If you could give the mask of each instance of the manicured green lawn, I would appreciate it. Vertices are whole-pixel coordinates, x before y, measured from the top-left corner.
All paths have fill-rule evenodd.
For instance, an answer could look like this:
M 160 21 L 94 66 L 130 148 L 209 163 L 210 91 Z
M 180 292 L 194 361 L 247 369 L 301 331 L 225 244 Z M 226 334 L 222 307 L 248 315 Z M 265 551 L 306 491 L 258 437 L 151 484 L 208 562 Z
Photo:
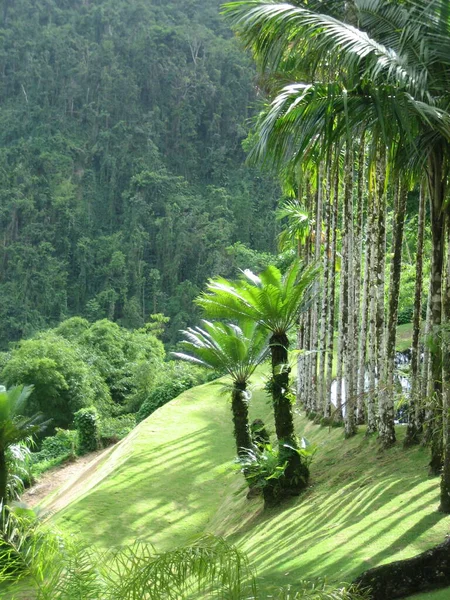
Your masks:
M 189 391 L 156 412 L 116 447 L 102 465 L 74 488 L 72 502 L 53 517 L 59 528 L 80 534 L 87 542 L 107 546 L 130 542 L 137 538 L 148 539 L 159 549 L 174 547 L 205 531 L 227 536 L 247 553 L 265 588 L 324 576 L 330 581 L 348 581 L 364 570 L 382 563 L 412 556 L 442 541 L 449 528 L 450 518 L 437 512 L 439 485 L 438 479 L 427 477 L 428 451 L 420 448 L 404 451 L 400 444 L 386 452 L 380 452 L 375 439 L 366 439 L 362 430 L 354 439 L 344 441 L 342 429 L 330 429 L 314 425 L 300 414 L 296 414 L 297 432 L 316 444 L 318 449 L 312 465 L 311 486 L 303 496 L 291 500 L 282 507 L 263 512 L 261 498 L 247 500 L 244 482 L 233 463 L 234 451 L 230 407 L 227 397 L 220 394 L 221 385 L 208 384 Z M 251 417 L 262 416 L 270 426 L 270 405 L 262 391 L 255 391 L 251 404 Z M 447 596 L 427 594 L 418 599 L 441 600 Z M 58 507 L 61 499 L 55 498 L 49 507 Z

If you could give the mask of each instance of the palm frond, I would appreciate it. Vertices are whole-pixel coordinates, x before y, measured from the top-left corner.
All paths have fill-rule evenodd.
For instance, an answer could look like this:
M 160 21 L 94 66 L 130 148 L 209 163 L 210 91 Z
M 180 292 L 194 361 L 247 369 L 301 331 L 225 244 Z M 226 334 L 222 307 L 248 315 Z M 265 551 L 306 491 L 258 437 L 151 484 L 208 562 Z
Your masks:
M 264 360 L 267 353 L 267 335 L 255 322 L 243 321 L 238 325 L 226 323 L 203 321 L 203 327 L 190 328 L 182 332 L 185 338 L 181 343 L 187 353 L 176 352 L 172 354 L 177 358 L 196 363 L 210 368 L 227 372 L 232 378 L 235 383 L 241 382 L 246 383 L 259 364 Z

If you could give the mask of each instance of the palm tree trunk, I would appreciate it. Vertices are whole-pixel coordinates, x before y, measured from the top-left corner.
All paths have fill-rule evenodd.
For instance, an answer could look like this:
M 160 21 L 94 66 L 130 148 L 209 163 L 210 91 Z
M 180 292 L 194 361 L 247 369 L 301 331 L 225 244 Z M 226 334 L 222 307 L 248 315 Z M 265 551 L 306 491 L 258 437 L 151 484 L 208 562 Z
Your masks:
M 365 259 L 362 304 L 361 327 L 361 331 L 359 341 L 360 345 L 358 359 L 359 364 L 358 371 L 358 396 L 357 423 L 362 425 L 365 421 L 365 391 L 366 369 L 367 341 L 368 326 L 369 306 L 369 292 L 370 270 L 370 263 L 371 245 L 369 239 L 369 228 L 367 224 L 366 228 L 365 245 Z
M 443 348 L 443 401 L 442 414 L 443 436 L 443 464 L 441 476 L 440 495 L 440 503 L 439 510 L 444 513 L 450 514 L 450 412 L 450 359 L 448 333 L 444 331 L 442 332 Z M 450 316 L 450 241 L 448 238 L 447 243 L 447 261 L 445 298 L 443 304 L 444 319 L 447 323 Z M 450 237 L 450 227 L 447 225 L 447 237 Z
M 264 488 L 264 497 L 267 504 L 272 504 L 284 495 L 297 494 L 306 487 L 309 475 L 309 469 L 302 461 L 298 451 L 298 445 L 294 429 L 292 404 L 288 394 L 289 384 L 288 352 L 289 342 L 286 334 L 273 334 L 270 340 L 272 367 L 272 397 L 280 464 L 287 463 L 283 480 L 278 480 L 281 484 L 281 490 L 275 493 L 276 480 Z M 274 494 L 279 496 L 274 499 Z
M 320 360 L 318 374 L 319 411 L 324 415 L 326 411 L 327 397 L 327 390 L 325 372 L 327 360 L 326 350 L 327 346 L 327 333 L 328 335 L 327 320 L 329 296 L 328 290 L 329 286 L 330 268 L 330 253 L 329 255 L 331 232 L 331 152 L 329 152 L 327 157 L 326 174 L 326 184 L 324 208 L 324 221 L 326 225 L 325 246 L 323 254 L 323 268 L 322 301 L 320 323 L 320 340 L 319 344 L 320 352 Z
M 339 156 L 337 155 L 335 163 L 334 186 L 334 194 L 331 218 L 331 238 L 329 288 L 328 315 L 327 320 L 328 335 L 327 336 L 327 357 L 326 380 L 326 396 L 324 414 L 325 418 L 331 418 L 331 393 L 333 378 L 334 333 L 335 302 L 336 286 L 336 260 L 337 238 L 337 223 L 339 192 Z
M 311 355 L 311 365 L 312 397 L 311 401 L 312 409 L 315 415 L 324 409 L 320 401 L 320 395 L 319 391 L 321 386 L 318 380 L 319 354 L 317 350 L 319 346 L 319 309 L 321 302 L 321 278 L 320 274 L 315 285 L 315 292 L 312 313 L 311 347 L 314 351 Z M 322 189 L 323 171 L 322 166 L 319 166 L 317 174 L 315 233 L 314 258 L 314 262 L 318 265 L 320 261 L 322 226 L 323 196 Z
M 346 241 L 345 246 L 345 259 L 346 287 L 344 300 L 347 305 L 344 314 L 346 322 L 345 359 L 345 383 L 346 387 L 345 434 L 346 438 L 353 436 L 357 432 L 355 409 L 355 400 L 356 396 L 355 389 L 356 378 L 355 367 L 356 358 L 355 353 L 355 310 L 355 290 L 353 246 L 354 242 L 353 235 L 353 203 L 352 199 L 353 185 L 353 149 L 351 143 L 347 142 L 346 155 L 346 171 L 344 197 L 344 212 Z
M 386 171 L 386 149 L 383 147 L 381 156 L 377 159 L 377 192 L 378 200 L 377 223 L 377 258 L 375 266 L 376 276 L 376 332 L 377 366 L 378 384 L 377 388 L 378 406 L 383 405 L 385 398 L 383 390 L 386 386 L 385 378 L 382 376 L 385 372 L 385 319 L 384 298 L 385 276 L 386 236 L 386 222 L 385 218 L 386 208 L 386 195 L 385 191 Z
M 377 240 L 376 218 L 377 212 L 376 195 L 372 192 L 370 196 L 369 240 L 371 248 L 370 256 L 369 281 L 369 348 L 368 373 L 369 371 L 369 387 L 367 397 L 367 427 L 366 434 L 371 434 L 375 432 L 377 427 L 376 423 L 377 387 L 377 378 L 376 367 L 377 361 L 376 342 L 377 338 L 376 333 L 376 275 L 375 266 L 377 262 L 378 251 Z
M 337 421 L 343 421 L 343 416 L 342 405 L 344 353 L 344 316 L 345 276 L 344 271 L 345 267 L 344 262 L 344 252 L 342 249 L 341 254 L 342 254 L 339 287 L 339 316 L 338 331 L 337 354 L 336 392 L 336 410 L 335 412 Z
M 418 437 L 422 431 L 422 420 L 420 416 L 422 412 L 419 401 L 420 389 L 420 361 L 419 342 L 421 318 L 423 277 L 423 257 L 424 235 L 425 213 L 425 193 L 424 184 L 420 188 L 419 204 L 418 225 L 416 259 L 416 275 L 412 343 L 411 370 L 411 388 L 408 411 L 408 420 L 407 431 L 404 444 L 407 446 L 418 443 Z
M 443 206 L 445 198 L 446 174 L 444 178 L 443 157 L 438 147 L 429 159 L 428 170 L 428 180 L 430 195 L 431 229 L 432 237 L 432 262 L 430 288 L 431 292 L 431 333 L 435 337 L 439 334 L 442 318 L 442 276 L 444 253 L 444 233 L 445 223 Z M 434 402 L 437 408 L 435 412 L 435 431 L 440 431 L 442 426 L 442 349 L 440 344 L 436 342 L 430 355 Z M 442 465 L 442 436 L 434 436 L 432 440 L 430 470 L 436 475 L 440 473 Z
M 354 268 L 354 302 L 355 306 L 354 315 L 355 349 L 355 359 L 354 363 L 355 379 L 355 391 L 359 404 L 359 398 L 364 394 L 364 381 L 361 391 L 360 389 L 359 364 L 360 366 L 359 355 L 361 348 L 359 341 L 362 328 L 360 330 L 360 323 L 364 317 L 361 314 L 361 274 L 362 268 L 363 246 L 364 214 L 364 196 L 365 174 L 365 135 L 363 131 L 360 141 L 358 156 L 357 208 L 354 232 Z
M 393 232 L 393 256 L 391 264 L 389 307 L 386 348 L 387 357 L 386 390 L 383 396 L 385 400 L 380 406 L 379 432 L 381 441 L 384 447 L 388 447 L 394 444 L 396 440 L 394 421 L 394 376 L 396 336 L 401 269 L 401 254 L 403 242 L 403 232 L 406 208 L 406 203 L 408 191 L 406 185 L 403 183 L 397 186 L 396 196 Z
M 250 431 L 248 416 L 248 404 L 245 397 L 246 387 L 247 387 L 245 382 L 235 382 L 232 393 L 232 410 L 234 429 L 234 434 L 238 457 L 246 457 L 247 453 L 246 450 L 251 450 L 253 446 Z

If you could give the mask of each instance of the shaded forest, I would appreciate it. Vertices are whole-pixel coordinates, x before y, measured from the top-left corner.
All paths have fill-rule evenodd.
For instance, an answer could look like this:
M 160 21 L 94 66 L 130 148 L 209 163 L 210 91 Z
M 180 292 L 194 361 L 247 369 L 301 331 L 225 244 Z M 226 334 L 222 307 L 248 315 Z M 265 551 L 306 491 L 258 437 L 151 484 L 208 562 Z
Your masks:
M 219 1 L 185 0 L 169 1 L 65 0 L 4 0 L 1 16 L 0 41 L 0 338 L 2 347 L 75 314 L 94 320 L 108 317 L 127 327 L 141 327 L 151 313 L 162 312 L 172 318 L 164 341 L 174 343 L 178 330 L 193 319 L 192 299 L 197 296 L 206 278 L 219 273 L 232 276 L 237 266 L 262 267 L 265 252 L 274 252 L 276 225 L 273 213 L 280 190 L 273 180 L 244 165 L 245 155 L 241 145 L 247 134 L 251 107 L 256 104 L 253 67 L 219 15 Z

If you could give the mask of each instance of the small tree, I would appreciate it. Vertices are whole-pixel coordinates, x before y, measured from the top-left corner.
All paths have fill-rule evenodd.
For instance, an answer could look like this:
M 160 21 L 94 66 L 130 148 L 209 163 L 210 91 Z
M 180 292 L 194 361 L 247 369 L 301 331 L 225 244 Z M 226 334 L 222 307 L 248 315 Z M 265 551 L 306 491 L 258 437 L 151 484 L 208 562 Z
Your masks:
M 253 446 L 248 419 L 248 401 L 246 392 L 249 379 L 257 367 L 264 359 L 268 352 L 266 332 L 253 322 L 249 321 L 243 321 L 239 325 L 203 321 L 203 327 L 190 328 L 183 332 L 186 339 L 181 343 L 190 354 L 174 353 L 176 357 L 227 373 L 231 376 L 233 385 L 232 394 L 232 411 L 237 452 L 240 457 L 246 456 L 246 451 L 251 450 Z
M 272 378 L 270 383 L 279 451 L 280 464 L 287 464 L 282 481 L 278 480 L 280 495 L 296 494 L 306 487 L 309 471 L 307 465 L 302 461 L 294 429 L 291 397 L 289 391 L 289 378 L 288 351 L 289 345 L 288 332 L 295 326 L 300 311 L 307 308 L 308 293 L 317 274 L 317 269 L 312 267 L 302 270 L 298 261 L 295 261 L 284 277 L 275 266 L 269 266 L 258 276 L 247 270 L 243 272 L 244 278 L 236 283 L 220 278 L 209 281 L 206 292 L 196 301 L 210 316 L 232 318 L 246 318 L 254 321 L 271 334 L 269 342 L 272 360 Z M 270 498 L 271 491 L 269 486 L 265 488 L 265 502 L 272 503 L 276 498 Z

